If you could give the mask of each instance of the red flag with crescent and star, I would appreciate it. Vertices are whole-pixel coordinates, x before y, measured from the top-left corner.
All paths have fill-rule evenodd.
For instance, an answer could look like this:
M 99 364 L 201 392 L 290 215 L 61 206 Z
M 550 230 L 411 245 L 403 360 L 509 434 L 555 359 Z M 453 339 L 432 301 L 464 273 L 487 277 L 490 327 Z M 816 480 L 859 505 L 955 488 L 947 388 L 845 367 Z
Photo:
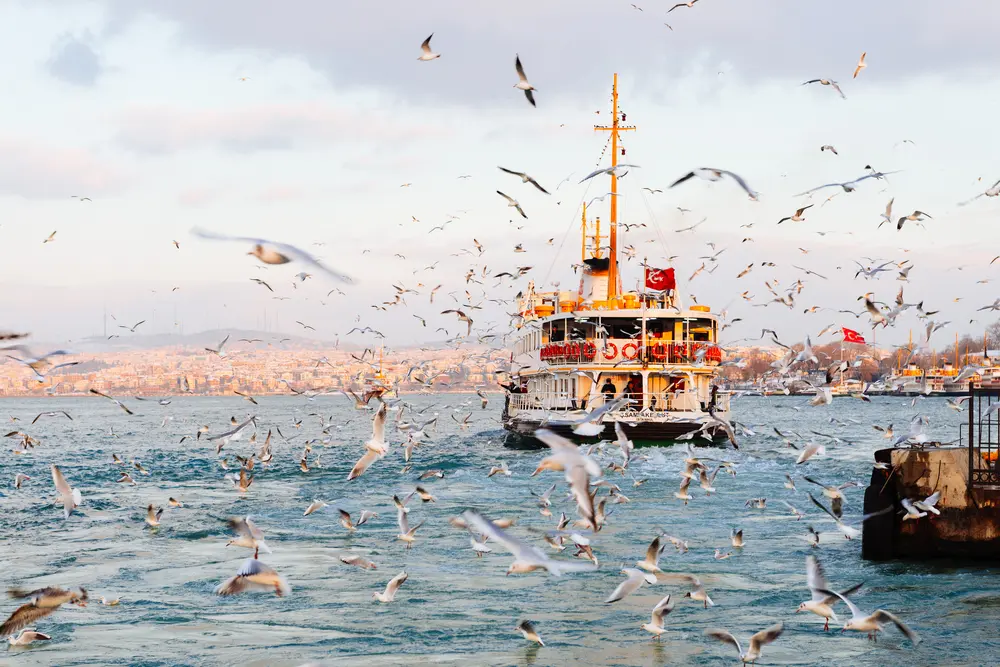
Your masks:
M 645 272 L 645 284 L 648 289 L 660 291 L 676 289 L 675 271 L 673 268 L 661 269 L 646 267 Z
M 860 333 L 842 326 L 843 341 L 847 343 L 858 343 L 865 344 L 865 339 Z

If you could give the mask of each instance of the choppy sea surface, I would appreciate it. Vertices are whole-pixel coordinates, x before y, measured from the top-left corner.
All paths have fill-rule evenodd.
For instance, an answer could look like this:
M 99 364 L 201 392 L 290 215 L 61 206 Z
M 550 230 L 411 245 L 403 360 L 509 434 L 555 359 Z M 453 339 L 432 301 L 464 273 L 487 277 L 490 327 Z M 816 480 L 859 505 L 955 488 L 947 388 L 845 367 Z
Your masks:
M 392 412 L 386 438 L 395 446 L 358 481 L 345 480 L 371 431 L 371 413 L 358 411 L 342 397 L 261 397 L 257 407 L 239 398 L 178 397 L 167 406 L 125 398 L 133 417 L 103 399 L 0 400 L 0 417 L 42 442 L 26 454 L 13 454 L 17 439 L 3 440 L 0 461 L 0 586 L 85 586 L 92 598 L 86 609 L 67 605 L 34 626 L 53 640 L 33 647 L 0 649 L 0 665 L 416 665 L 739 665 L 733 649 L 704 637 L 705 628 L 729 628 L 745 645 L 750 634 L 781 620 L 786 632 L 765 650 L 761 665 L 979 665 L 1000 663 L 1000 592 L 995 564 L 942 561 L 870 563 L 860 559 L 861 540 L 847 541 L 807 499 L 804 473 L 828 483 L 868 482 L 873 452 L 888 443 L 872 426 L 893 424 L 900 433 L 917 412 L 929 416 L 931 436 L 951 441 L 965 416 L 949 410 L 942 399 L 874 398 L 871 404 L 839 398 L 829 407 L 809 408 L 801 397 L 742 398 L 733 403 L 734 418 L 756 430 L 737 450 L 697 446 L 698 455 L 736 462 L 736 477 L 719 472 L 711 497 L 693 483 L 688 506 L 675 498 L 685 455 L 682 446 L 640 449 L 626 476 L 607 471 L 631 502 L 614 505 L 606 527 L 592 538 L 600 570 L 556 578 L 541 574 L 504 576 L 512 557 L 497 545 L 482 559 L 474 557 L 467 534 L 447 522 L 466 508 L 518 520 L 511 533 L 538 544 L 555 558 L 571 559 L 572 548 L 558 555 L 528 528 L 554 528 L 555 518 L 542 517 L 530 492 L 542 493 L 556 481 L 552 512 L 576 516 L 560 472 L 530 476 L 544 452 L 505 449 L 499 422 L 500 396 L 483 411 L 474 395 L 403 396 L 439 419 L 426 445 L 416 450 L 407 473 Z M 863 610 L 887 609 L 905 619 L 925 640 L 915 647 L 891 626 L 875 645 L 858 633 L 823 632 L 820 617 L 793 612 L 808 597 L 803 560 L 817 554 L 835 588 L 866 582 L 854 599 Z M 227 545 L 226 517 L 249 515 L 264 530 L 273 554 L 261 554 L 293 587 L 289 598 L 258 592 L 223 599 L 212 592 L 251 552 Z M 669 581 L 646 587 L 613 606 L 602 602 L 622 579 L 620 566 L 640 560 L 659 527 L 689 542 L 684 555 L 668 545 L 659 564 L 666 571 L 700 576 L 716 605 L 711 609 L 684 597 L 685 585 Z M 238 471 L 236 457 L 253 451 L 247 437 L 231 442 L 218 457 L 211 443 L 194 437 L 201 424 L 218 434 L 250 413 L 258 416 L 258 443 L 274 428 L 272 464 L 255 468 L 251 491 L 241 495 L 225 477 L 219 458 Z M 412 550 L 399 541 L 392 495 L 406 495 L 419 483 L 435 496 L 436 502 L 411 501 L 410 525 L 424 521 Z M 847 443 L 828 442 L 827 453 L 800 466 L 773 428 L 803 434 L 798 443 L 827 441 L 810 430 L 833 435 Z M 82 494 L 84 502 L 67 521 L 53 502 L 52 462 Z M 655 603 L 669 592 L 676 604 L 659 643 L 641 629 Z M 380 604 L 371 596 L 403 569 L 410 575 L 392 604 Z M 116 484 L 122 467 L 112 464 L 112 453 L 141 462 L 148 476 L 128 466 L 138 485 Z M 380 515 L 351 534 L 339 525 L 337 507 L 357 518 L 364 508 Z M 306 440 L 321 438 L 323 421 L 334 423 L 328 445 L 314 443 L 308 473 L 298 467 Z M 181 508 L 166 508 L 158 529 L 143 523 L 146 505 L 165 506 L 170 496 L 183 501 Z M 522 619 L 532 619 L 547 646 L 530 646 L 513 628 Z M 845 491 L 848 523 L 862 513 L 863 487 Z M 338 561 L 345 554 L 359 554 L 379 564 L 375 572 L 351 568 Z M 730 529 L 743 528 L 746 545 L 739 551 L 730 547 Z M 807 524 L 823 532 L 819 548 L 806 544 Z M 514 474 L 487 478 L 489 469 L 504 460 Z M 74 418 L 43 417 L 32 426 L 36 413 L 64 409 Z M 331 505 L 309 517 L 302 514 L 313 498 Z M 768 497 L 764 510 L 744 507 L 751 497 Z M 416 481 L 428 469 L 442 469 L 445 478 Z M 32 477 L 19 491 L 12 486 L 16 472 Z M 470 427 L 462 431 L 454 420 L 471 412 Z M 780 499 L 808 514 L 797 521 Z M 17 602 L 3 599 L 0 612 L 5 619 Z M 794 475 L 798 491 L 784 488 L 785 472 Z M 101 606 L 101 596 L 121 599 L 119 606 Z M 716 561 L 715 548 L 734 555 Z M 619 458 L 611 447 L 601 462 Z

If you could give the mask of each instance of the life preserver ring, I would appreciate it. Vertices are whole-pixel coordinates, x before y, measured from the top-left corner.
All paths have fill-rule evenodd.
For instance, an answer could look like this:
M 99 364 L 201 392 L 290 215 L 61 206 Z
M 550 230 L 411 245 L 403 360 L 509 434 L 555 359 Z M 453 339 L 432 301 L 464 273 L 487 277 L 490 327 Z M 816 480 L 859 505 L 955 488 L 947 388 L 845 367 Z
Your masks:
M 625 359 L 632 360 L 636 359 L 638 355 L 639 350 L 639 346 L 634 342 L 630 342 L 622 346 L 622 355 Z
M 618 349 L 616 344 L 612 342 L 607 342 L 604 347 L 603 354 L 606 360 L 612 360 L 618 356 Z

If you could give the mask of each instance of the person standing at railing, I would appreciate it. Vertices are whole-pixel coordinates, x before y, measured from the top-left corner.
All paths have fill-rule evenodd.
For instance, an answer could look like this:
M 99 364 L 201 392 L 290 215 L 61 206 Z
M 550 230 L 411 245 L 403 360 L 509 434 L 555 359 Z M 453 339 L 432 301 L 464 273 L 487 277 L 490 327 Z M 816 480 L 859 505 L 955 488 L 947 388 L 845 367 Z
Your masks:
M 617 392 L 617 390 L 614 384 L 610 378 L 607 378 L 601 388 L 601 392 L 605 398 L 605 402 L 613 400 Z

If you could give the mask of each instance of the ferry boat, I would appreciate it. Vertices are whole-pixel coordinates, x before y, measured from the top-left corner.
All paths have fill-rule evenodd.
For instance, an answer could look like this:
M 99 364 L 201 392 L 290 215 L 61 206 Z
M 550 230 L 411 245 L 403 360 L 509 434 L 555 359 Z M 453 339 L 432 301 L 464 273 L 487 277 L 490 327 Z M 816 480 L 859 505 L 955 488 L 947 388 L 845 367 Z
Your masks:
M 594 130 L 610 132 L 610 212 L 606 236 L 601 235 L 601 219 L 587 220 L 587 205 L 583 205 L 580 280 L 577 290 L 545 292 L 536 290 L 533 282 L 519 300 L 517 330 L 512 338 L 511 367 L 502 424 L 519 441 L 543 425 L 565 436 L 615 438 L 615 424 L 622 424 L 628 438 L 648 443 L 670 441 L 697 431 L 711 438 L 723 438 L 732 431 L 729 421 L 730 392 L 720 390 L 717 382 L 723 353 L 718 345 L 719 321 L 707 305 L 684 306 L 679 299 L 673 269 L 656 270 L 644 264 L 644 291 L 623 291 L 619 260 L 618 177 L 619 133 L 637 128 L 624 125 L 625 117 L 618 109 L 617 73 L 613 83 L 611 124 Z

